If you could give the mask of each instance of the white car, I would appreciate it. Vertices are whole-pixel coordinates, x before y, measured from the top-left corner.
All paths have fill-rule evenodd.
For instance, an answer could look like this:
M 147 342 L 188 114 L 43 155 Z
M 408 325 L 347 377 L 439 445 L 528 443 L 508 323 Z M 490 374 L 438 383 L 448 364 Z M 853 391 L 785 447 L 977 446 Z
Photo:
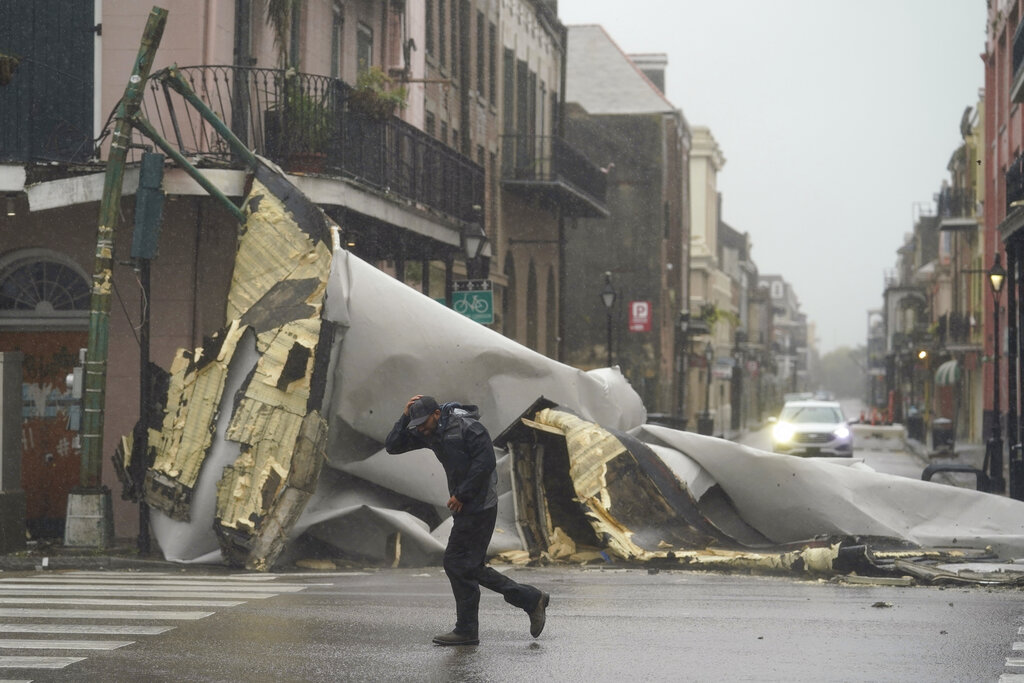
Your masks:
M 806 456 L 827 456 L 850 457 L 853 452 L 853 436 L 839 403 L 835 401 L 800 400 L 786 402 L 777 420 L 772 417 L 772 447 L 775 452 Z

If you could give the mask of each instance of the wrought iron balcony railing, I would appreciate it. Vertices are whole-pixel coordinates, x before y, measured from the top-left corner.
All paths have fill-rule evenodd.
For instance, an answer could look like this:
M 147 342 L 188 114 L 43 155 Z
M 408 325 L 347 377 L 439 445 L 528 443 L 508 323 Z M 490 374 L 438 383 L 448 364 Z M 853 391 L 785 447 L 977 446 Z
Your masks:
M 195 92 L 249 148 L 290 170 L 302 170 L 350 178 L 371 187 L 425 206 L 461 220 L 473 220 L 475 207 L 484 205 L 484 169 L 413 126 L 392 115 L 360 112 L 354 104 L 353 88 L 339 79 L 272 69 L 225 66 L 180 67 L 179 71 Z M 231 150 L 194 108 L 187 106 L 180 96 L 154 81 L 142 109 L 157 130 L 187 157 L 197 157 L 234 166 Z
M 1006 190 L 1007 213 L 1009 213 L 1024 201 L 1024 155 L 1020 155 L 1009 165 L 1005 174 Z
M 944 347 L 950 345 L 960 345 L 972 343 L 972 336 L 971 315 L 950 312 L 939 317 L 937 331 L 940 345 Z
M 975 194 L 972 190 L 946 187 L 938 194 L 938 215 L 940 219 L 955 218 L 972 218 L 976 216 L 975 199 Z
M 561 138 L 556 136 L 512 135 L 502 136 L 502 186 L 529 194 L 540 194 L 561 205 L 566 215 L 585 217 L 608 217 L 608 211 L 605 205 L 606 187 L 606 173 Z

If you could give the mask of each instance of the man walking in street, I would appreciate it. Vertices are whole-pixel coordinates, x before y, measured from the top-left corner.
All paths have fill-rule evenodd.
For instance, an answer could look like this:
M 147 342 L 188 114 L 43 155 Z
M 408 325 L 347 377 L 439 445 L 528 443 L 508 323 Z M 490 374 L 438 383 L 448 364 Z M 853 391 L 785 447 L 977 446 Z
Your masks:
M 494 450 L 488 431 L 478 420 L 477 407 L 451 402 L 439 405 L 433 397 L 418 395 L 411 398 L 386 439 L 387 453 L 396 454 L 422 448 L 431 448 L 445 470 L 450 498 L 446 504 L 453 516 L 453 525 L 445 552 L 443 565 L 450 582 L 456 603 L 456 625 L 451 632 L 435 636 L 433 642 L 439 645 L 478 645 L 478 613 L 481 585 L 503 595 L 505 601 L 528 612 L 530 620 L 530 633 L 536 639 L 544 628 L 549 595 L 532 586 L 518 583 L 486 565 L 486 551 L 495 527 L 497 512 L 497 476 Z

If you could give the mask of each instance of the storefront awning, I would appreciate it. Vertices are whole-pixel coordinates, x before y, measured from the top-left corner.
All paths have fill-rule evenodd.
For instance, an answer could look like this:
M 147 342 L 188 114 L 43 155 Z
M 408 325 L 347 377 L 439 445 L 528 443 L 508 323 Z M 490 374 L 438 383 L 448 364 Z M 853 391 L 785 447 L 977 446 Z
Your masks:
M 957 360 L 950 360 L 940 365 L 935 374 L 935 382 L 937 386 L 953 386 L 960 380 L 960 369 Z

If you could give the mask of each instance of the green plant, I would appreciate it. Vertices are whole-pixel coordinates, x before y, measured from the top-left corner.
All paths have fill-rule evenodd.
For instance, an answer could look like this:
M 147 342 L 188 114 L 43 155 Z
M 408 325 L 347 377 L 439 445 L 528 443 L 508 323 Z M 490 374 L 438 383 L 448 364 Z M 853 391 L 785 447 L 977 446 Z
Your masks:
M 359 74 L 355 87 L 349 96 L 349 104 L 350 110 L 375 118 L 386 118 L 392 115 L 396 109 L 404 109 L 407 105 L 407 89 L 402 85 L 396 86 L 395 81 L 379 67 L 373 65 Z
M 283 100 L 278 110 L 280 116 L 281 136 L 287 152 L 307 154 L 324 152 L 331 138 L 333 121 L 325 96 L 319 97 L 305 91 L 300 80 L 293 74 L 286 74 Z

